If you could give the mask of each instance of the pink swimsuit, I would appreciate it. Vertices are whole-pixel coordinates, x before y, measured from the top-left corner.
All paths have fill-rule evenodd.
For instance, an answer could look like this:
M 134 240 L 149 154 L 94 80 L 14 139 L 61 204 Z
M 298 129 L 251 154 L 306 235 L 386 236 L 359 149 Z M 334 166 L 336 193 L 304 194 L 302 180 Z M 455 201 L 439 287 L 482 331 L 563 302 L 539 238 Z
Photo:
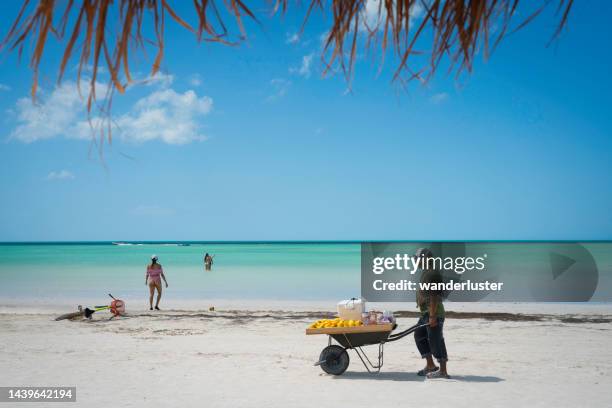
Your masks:
M 147 275 L 149 284 L 153 283 L 161 285 L 161 274 L 163 273 L 163 269 L 161 267 L 159 268 L 149 268 L 148 266 L 147 271 Z

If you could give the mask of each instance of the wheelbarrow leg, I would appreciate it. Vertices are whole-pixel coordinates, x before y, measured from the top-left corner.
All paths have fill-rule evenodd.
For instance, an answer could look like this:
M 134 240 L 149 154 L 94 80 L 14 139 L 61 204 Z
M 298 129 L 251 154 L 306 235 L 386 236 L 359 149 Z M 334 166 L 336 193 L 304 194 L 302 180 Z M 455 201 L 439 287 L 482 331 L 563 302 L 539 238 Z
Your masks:
M 346 340 L 349 345 L 346 349 L 350 348 L 354 350 L 358 356 L 369 373 L 379 373 L 382 367 L 384 362 L 383 358 L 384 348 L 384 342 L 379 343 L 378 358 L 378 364 L 374 365 L 360 346 L 354 347 L 350 342 L 350 341 L 345 334 L 344 336 Z

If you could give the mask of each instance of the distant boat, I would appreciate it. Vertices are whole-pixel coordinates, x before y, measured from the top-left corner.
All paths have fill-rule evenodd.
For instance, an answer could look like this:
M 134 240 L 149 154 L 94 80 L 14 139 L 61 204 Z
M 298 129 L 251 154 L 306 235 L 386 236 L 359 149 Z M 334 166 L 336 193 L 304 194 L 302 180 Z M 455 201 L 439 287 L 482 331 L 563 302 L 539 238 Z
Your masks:
M 192 244 L 188 243 L 179 243 L 178 246 L 189 246 Z

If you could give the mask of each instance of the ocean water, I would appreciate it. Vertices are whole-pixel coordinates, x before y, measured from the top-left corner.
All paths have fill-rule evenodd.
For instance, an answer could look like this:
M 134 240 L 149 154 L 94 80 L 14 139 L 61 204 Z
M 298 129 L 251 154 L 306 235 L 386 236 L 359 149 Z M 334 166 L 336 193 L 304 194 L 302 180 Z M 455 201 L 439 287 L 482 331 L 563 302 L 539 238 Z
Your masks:
M 55 299 L 108 299 L 107 292 L 124 299 L 148 297 L 148 289 L 145 285 L 145 267 L 152 254 L 158 254 L 170 286 L 163 295 L 168 299 L 197 300 L 219 299 L 314 300 L 342 299 L 359 296 L 360 286 L 360 245 L 355 243 L 218 243 L 212 244 L 192 243 L 188 245 L 176 243 L 123 243 L 119 244 L 107 243 L 41 244 L 0 244 L 0 302 L 41 303 Z M 203 266 L 203 257 L 206 252 L 215 255 L 212 271 L 206 271 Z
M 149 295 L 145 282 L 145 268 L 152 254 L 158 254 L 170 286 L 164 293 L 164 302 L 182 301 L 205 301 L 218 299 L 239 301 L 264 300 L 293 301 L 333 301 L 361 296 L 361 247 L 358 243 L 122 243 L 100 243 L 38 244 L 0 244 L 0 304 L 19 304 L 88 303 L 99 299 L 102 304 L 106 303 L 109 293 L 126 300 L 143 300 Z M 470 245 L 468 255 L 488 254 L 488 273 L 504 277 L 507 286 L 514 282 L 529 284 L 534 276 L 550 276 L 551 270 L 547 249 L 552 245 L 544 243 L 485 243 Z M 609 302 L 612 298 L 612 243 L 583 243 L 592 256 L 597 267 L 597 290 L 592 300 Z M 206 252 L 215 255 L 212 271 L 205 271 L 202 258 Z M 555 290 L 555 286 L 547 281 L 543 291 L 547 293 Z M 408 247 L 415 249 L 420 243 L 400 245 L 404 251 Z

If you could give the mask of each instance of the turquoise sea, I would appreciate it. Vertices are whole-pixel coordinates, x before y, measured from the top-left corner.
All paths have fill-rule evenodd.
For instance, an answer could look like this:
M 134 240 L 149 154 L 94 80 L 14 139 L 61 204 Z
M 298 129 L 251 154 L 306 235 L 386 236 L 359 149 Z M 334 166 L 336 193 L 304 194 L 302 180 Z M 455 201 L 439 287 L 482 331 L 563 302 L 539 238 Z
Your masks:
M 0 244 L 0 299 L 28 303 L 32 301 L 44 302 L 48 299 L 106 299 L 107 292 L 124 299 L 147 296 L 145 284 L 145 267 L 152 254 L 158 254 L 170 286 L 164 295 L 167 299 L 202 300 L 210 299 L 325 300 L 359 296 L 360 284 L 360 245 L 356 243 L 118 243 L 105 242 L 101 243 L 40 244 Z M 206 271 L 203 266 L 203 256 L 207 252 L 215 256 L 212 271 Z
M 0 244 L 0 304 L 53 303 L 57 300 L 76 302 L 107 300 L 108 293 L 124 299 L 142 299 L 148 297 L 148 289 L 145 285 L 145 267 L 153 253 L 158 255 L 170 285 L 163 296 L 167 300 L 203 301 L 216 299 L 231 300 L 268 300 L 335 301 L 359 296 L 361 281 L 361 247 L 359 243 L 275 243 L 131 242 L 116 243 L 108 242 L 83 243 L 18 243 Z M 532 276 L 547 276 L 551 274 L 547 249 L 550 245 L 543 243 L 486 243 L 481 245 L 472 245 L 470 250 L 476 254 L 489 253 L 488 263 L 491 270 L 503 276 L 507 287 L 513 282 L 533 282 Z M 612 300 L 612 243 L 584 243 L 598 267 L 597 291 L 592 301 L 606 301 Z M 203 256 L 207 252 L 215 256 L 212 270 L 206 271 L 203 265 Z M 554 286 L 547 281 L 544 291 L 554 291 Z M 420 244 L 414 242 L 414 249 Z

